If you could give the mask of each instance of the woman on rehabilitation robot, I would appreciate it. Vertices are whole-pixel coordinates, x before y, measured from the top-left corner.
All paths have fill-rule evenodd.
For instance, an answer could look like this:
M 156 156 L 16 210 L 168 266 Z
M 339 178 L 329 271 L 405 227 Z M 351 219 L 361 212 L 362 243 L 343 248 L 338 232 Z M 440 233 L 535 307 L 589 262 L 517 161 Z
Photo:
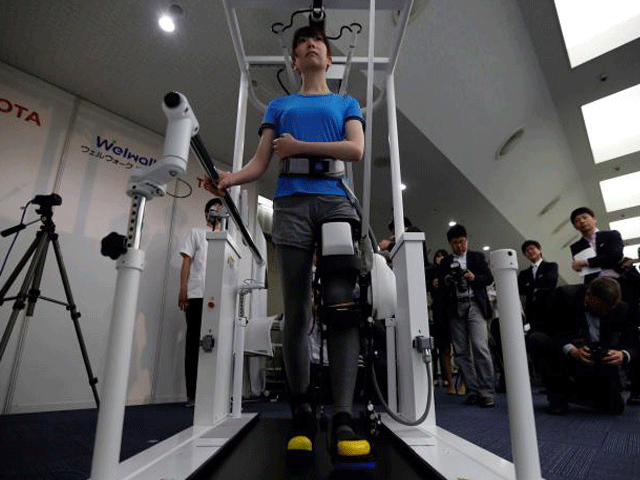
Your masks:
M 364 147 L 363 118 L 358 102 L 350 96 L 331 93 L 326 82 L 326 71 L 332 62 L 329 42 L 320 26 L 311 25 L 295 31 L 292 46 L 292 67 L 301 74 L 302 84 L 300 93 L 277 98 L 269 104 L 259 131 L 260 140 L 253 158 L 240 170 L 233 172 L 221 172 L 217 187 L 221 195 L 227 187 L 250 182 L 260 177 L 266 170 L 273 152 L 280 158 L 280 173 L 274 198 L 273 240 L 276 246 L 283 284 L 285 317 L 283 339 L 283 353 L 288 383 L 292 398 L 293 429 L 287 442 L 287 459 L 293 463 L 312 461 L 316 421 L 310 394 L 310 357 L 308 336 L 312 320 L 311 295 L 312 260 L 322 223 L 329 221 L 347 221 L 358 228 L 360 220 L 341 183 L 345 165 L 332 159 L 356 162 L 362 160 Z M 359 348 L 359 317 L 354 296 L 356 277 L 351 266 L 344 274 L 333 275 L 332 293 L 324 297 L 328 310 L 328 343 L 334 411 L 329 432 L 331 453 L 339 461 L 356 463 L 370 456 L 371 447 L 368 441 L 354 431 L 351 414 L 357 371 Z M 336 171 L 332 164 L 342 165 L 342 172 Z M 323 280 L 323 285 L 328 291 L 330 281 Z

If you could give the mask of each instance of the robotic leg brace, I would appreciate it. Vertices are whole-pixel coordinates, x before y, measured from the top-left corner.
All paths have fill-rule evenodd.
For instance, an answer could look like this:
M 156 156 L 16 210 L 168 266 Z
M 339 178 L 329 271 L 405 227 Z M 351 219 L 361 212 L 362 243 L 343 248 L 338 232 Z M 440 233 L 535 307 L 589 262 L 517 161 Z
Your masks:
M 351 407 L 358 368 L 359 342 L 358 330 L 362 319 L 362 313 L 357 282 L 360 270 L 360 260 L 355 242 L 357 242 L 357 228 L 347 221 L 331 221 L 322 225 L 317 270 L 320 279 L 321 295 L 319 315 L 322 321 L 329 328 L 330 342 L 330 356 L 334 401 L 337 410 L 332 419 L 328 433 L 330 452 L 337 466 L 351 468 L 370 468 L 374 466 L 371 446 L 368 440 L 357 434 L 349 411 Z

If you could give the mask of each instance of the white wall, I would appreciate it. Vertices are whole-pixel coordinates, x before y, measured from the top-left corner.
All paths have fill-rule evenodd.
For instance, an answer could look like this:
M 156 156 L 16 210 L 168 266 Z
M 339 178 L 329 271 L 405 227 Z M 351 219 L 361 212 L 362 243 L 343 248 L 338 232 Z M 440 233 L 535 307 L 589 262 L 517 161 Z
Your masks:
M 63 204 L 53 209 L 62 252 L 92 368 L 99 381 L 103 375 L 116 274 L 114 261 L 100 255 L 100 240 L 111 231 L 125 232 L 130 203 L 125 191 L 131 171 L 161 157 L 163 137 L 63 92 L 0 62 L 0 231 L 20 222 L 21 207 L 35 195 L 51 193 L 60 171 L 59 192 Z M 146 251 L 146 264 L 141 283 L 130 373 L 128 403 L 179 401 L 184 398 L 184 360 L 185 316 L 177 307 L 181 258 L 178 253 L 181 240 L 193 226 L 204 226 L 204 204 L 213 196 L 202 187 L 203 171 L 193 157 L 183 178 L 193 189 L 189 197 L 177 199 L 168 196 L 148 202 L 141 248 Z M 94 407 L 93 399 L 70 315 L 62 306 L 39 299 L 28 325 L 22 310 L 0 366 L 0 404 L 7 402 L 8 412 L 20 412 Z M 60 300 L 66 299 L 51 247 L 41 285 L 42 295 Z M 3 285 L 37 232 L 40 221 L 21 232 L 0 278 Z M 9 300 L 0 307 L 0 329 L 5 330 L 14 302 Z M 182 197 L 190 192 L 183 182 L 168 185 L 168 191 Z M 0 239 L 0 255 L 4 260 L 12 238 Z M 15 296 L 21 284 L 22 274 L 6 296 Z M 38 219 L 33 207 L 28 208 L 25 221 Z M 21 350 L 16 347 L 22 330 L 25 335 Z M 126 158 L 130 151 L 143 159 Z

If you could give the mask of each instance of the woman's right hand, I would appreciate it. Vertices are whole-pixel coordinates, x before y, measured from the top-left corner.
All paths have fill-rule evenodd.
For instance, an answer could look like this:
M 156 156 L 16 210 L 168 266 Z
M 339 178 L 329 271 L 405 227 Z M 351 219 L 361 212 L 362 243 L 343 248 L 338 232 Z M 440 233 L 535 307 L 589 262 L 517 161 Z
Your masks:
M 224 197 L 226 193 L 226 190 L 231 184 L 229 177 L 232 173 L 221 170 L 217 171 L 219 178 L 217 184 L 208 179 L 207 182 L 211 188 L 211 191 L 216 195 L 220 197 Z

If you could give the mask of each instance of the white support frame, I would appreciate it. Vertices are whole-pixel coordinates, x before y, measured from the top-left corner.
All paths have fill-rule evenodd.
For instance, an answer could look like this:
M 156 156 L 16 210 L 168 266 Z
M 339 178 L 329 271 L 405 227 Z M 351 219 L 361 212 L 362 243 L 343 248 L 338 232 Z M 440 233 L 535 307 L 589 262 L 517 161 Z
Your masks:
M 421 355 L 410 346 L 417 335 L 429 336 L 422 248 L 424 233 L 404 233 L 394 75 L 400 48 L 406 31 L 413 0 L 324 0 L 325 9 L 369 10 L 369 56 L 352 58 L 356 65 L 367 65 L 367 86 L 364 179 L 363 232 L 368 232 L 371 188 L 371 157 L 373 109 L 373 70 L 385 70 L 395 230 L 397 242 L 392 254 L 397 288 L 396 318 L 387 320 L 388 341 L 397 353 L 390 365 L 397 365 L 397 385 L 389 387 L 390 403 L 397 405 L 398 412 L 407 418 L 416 418 L 421 414 L 427 399 L 427 380 Z M 108 450 L 111 460 L 104 462 L 104 468 L 92 469 L 93 480 L 177 478 L 186 478 L 214 456 L 220 448 L 254 419 L 254 415 L 238 415 L 238 403 L 231 416 L 230 393 L 232 389 L 234 342 L 229 342 L 223 349 L 218 344 L 212 354 L 200 351 L 197 395 L 193 426 L 118 465 L 117 458 L 120 442 L 95 444 L 94 460 Z M 420 426 L 405 427 L 385 417 L 384 424 L 441 475 L 448 479 L 472 478 L 480 480 L 506 479 L 536 480 L 540 478 L 537 445 L 526 433 L 532 419 L 532 406 L 516 407 L 510 396 L 509 402 L 515 460 L 523 463 L 515 465 L 436 426 L 434 409 Z M 239 263 L 239 251 L 233 240 L 233 233 L 217 232 L 209 235 L 210 246 L 208 257 L 219 264 L 207 266 L 207 290 L 213 297 L 205 299 L 202 333 L 210 330 L 218 343 L 220 334 L 229 340 L 243 325 L 235 325 L 238 280 L 234 265 Z M 282 64 L 282 57 L 249 56 L 245 53 L 236 13 L 237 8 L 258 7 L 291 11 L 304 7 L 301 0 L 221 0 L 226 14 L 240 71 L 240 79 L 233 163 L 234 171 L 242 167 L 248 99 L 260 110 L 265 109 L 250 85 L 249 67 L 253 65 Z M 375 15 L 377 10 L 401 10 L 390 57 L 374 57 Z M 133 282 L 137 282 L 143 266 L 144 252 L 135 249 L 119 263 Z M 517 369 L 507 370 L 508 391 L 523 387 L 520 399 L 530 396 L 529 385 L 515 384 L 516 377 L 524 378 L 520 358 Z M 508 313 L 506 296 L 513 296 L 513 279 L 506 274 L 498 286 L 498 300 Z M 117 351 L 130 352 L 131 337 L 112 332 L 112 337 L 120 337 Z M 236 204 L 239 198 L 239 187 L 233 187 L 231 195 Z M 524 355 L 524 350 L 513 352 L 506 349 L 505 355 Z M 517 340 L 519 335 L 515 327 L 507 334 Z M 533 450 L 536 454 L 535 459 L 523 458 Z M 123 354 L 124 364 L 128 364 L 128 356 Z M 122 403 L 123 412 L 124 394 L 119 390 Z M 135 311 L 123 316 L 133 318 Z M 334 62 L 340 63 L 341 57 L 335 57 Z M 126 377 L 118 383 L 126 385 Z M 128 307 L 136 300 L 129 299 Z M 517 423 L 524 418 L 528 423 Z
M 388 341 L 396 344 L 397 357 L 389 360 L 389 364 L 398 366 L 397 387 L 389 386 L 390 402 L 398 404 L 398 412 L 411 419 L 421 415 L 427 396 L 427 385 L 422 358 L 418 352 L 409 347 L 416 335 L 429 335 L 425 286 L 423 268 L 416 268 L 424 262 L 422 247 L 424 233 L 404 233 L 404 227 L 394 74 L 414 0 L 326 0 L 323 4 L 326 10 L 338 9 L 369 10 L 369 46 L 368 57 L 352 57 L 353 64 L 367 66 L 366 122 L 363 197 L 363 232 L 368 232 L 371 193 L 372 115 L 378 101 L 373 101 L 373 70 L 384 71 L 386 75 L 385 86 L 389 132 L 395 232 L 397 243 L 392 255 L 396 278 L 398 303 L 395 320 L 387 321 Z M 518 472 L 518 478 L 540 479 L 539 469 L 520 466 L 514 469 L 514 465 L 435 426 L 435 414 L 433 410 L 422 425 L 408 429 L 390 421 L 388 426 L 417 453 L 447 478 L 451 478 L 510 479 Z M 246 7 L 291 11 L 304 7 L 299 0 L 222 0 L 227 18 L 242 77 L 247 83 L 250 65 L 281 65 L 284 59 L 279 56 L 246 55 L 236 15 L 237 10 Z M 374 56 L 375 16 L 376 10 L 391 10 L 400 11 L 395 37 L 389 57 Z M 245 108 L 247 96 L 261 111 L 266 107 L 256 99 L 250 86 L 247 93 L 242 84 L 240 91 L 240 104 Z M 334 64 L 346 63 L 346 57 L 334 57 Z M 243 152 L 235 151 L 234 158 L 242 157 Z M 453 450 L 455 455 L 447 457 Z M 242 167 L 234 163 L 234 168 Z

